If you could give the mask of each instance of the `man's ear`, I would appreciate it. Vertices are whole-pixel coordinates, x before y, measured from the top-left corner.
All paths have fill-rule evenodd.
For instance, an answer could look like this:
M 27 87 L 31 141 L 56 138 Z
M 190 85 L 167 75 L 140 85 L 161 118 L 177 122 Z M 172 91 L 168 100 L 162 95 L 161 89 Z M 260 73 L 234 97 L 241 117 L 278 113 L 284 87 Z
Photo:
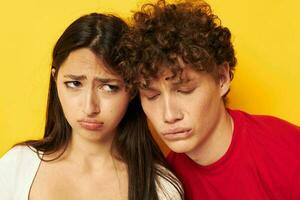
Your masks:
M 229 92 L 231 80 L 230 70 L 230 66 L 229 66 L 228 62 L 225 62 L 219 66 L 219 85 L 221 90 L 220 91 L 220 95 L 223 96 L 227 94 Z

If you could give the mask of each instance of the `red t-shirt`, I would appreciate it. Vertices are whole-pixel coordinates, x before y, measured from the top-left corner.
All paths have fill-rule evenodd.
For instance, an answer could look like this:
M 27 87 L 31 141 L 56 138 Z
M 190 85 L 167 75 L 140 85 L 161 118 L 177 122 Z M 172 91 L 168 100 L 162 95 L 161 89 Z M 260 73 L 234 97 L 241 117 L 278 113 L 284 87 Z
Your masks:
M 295 199 L 300 200 L 300 128 L 287 122 L 277 118 L 269 116 L 262 116 L 252 115 L 239 111 L 228 110 L 234 121 L 234 128 L 232 140 L 229 148 L 223 157 L 214 163 L 208 166 L 202 166 L 196 163 L 184 154 L 171 152 L 168 157 L 168 161 L 183 184 L 187 200 L 259 200 L 263 199 L 280 200 L 288 200 Z

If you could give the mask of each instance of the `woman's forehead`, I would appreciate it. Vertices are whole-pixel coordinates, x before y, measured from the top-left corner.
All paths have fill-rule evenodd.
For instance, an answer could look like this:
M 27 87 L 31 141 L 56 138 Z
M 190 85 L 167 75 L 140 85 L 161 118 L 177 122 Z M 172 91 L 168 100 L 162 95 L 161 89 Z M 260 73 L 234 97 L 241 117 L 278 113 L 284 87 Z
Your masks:
M 91 50 L 87 49 L 81 49 L 71 52 L 70 54 L 67 58 L 65 62 L 61 65 L 60 71 L 65 74 L 67 73 L 79 76 L 83 75 L 87 76 L 88 75 L 95 75 L 103 77 L 108 77 L 112 79 L 123 79 L 122 77 L 115 72 L 111 68 L 103 59 L 93 53 Z

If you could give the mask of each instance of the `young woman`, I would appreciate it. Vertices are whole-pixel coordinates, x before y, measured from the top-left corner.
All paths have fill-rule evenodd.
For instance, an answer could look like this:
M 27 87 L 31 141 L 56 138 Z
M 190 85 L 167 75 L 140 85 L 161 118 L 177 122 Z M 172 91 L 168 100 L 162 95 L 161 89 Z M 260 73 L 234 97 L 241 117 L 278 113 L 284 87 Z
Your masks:
M 146 117 L 142 111 L 139 100 L 135 96 L 133 78 L 127 69 L 119 66 L 117 46 L 121 36 L 129 28 L 122 20 L 114 16 L 93 13 L 82 17 L 73 22 L 65 31 L 57 42 L 54 48 L 48 100 L 46 125 L 43 139 L 27 141 L 12 148 L 0 161 L 0 199 L 32 200 L 41 199 L 45 200 L 108 199 L 118 200 L 122 199 L 137 200 L 182 199 L 182 191 L 179 183 L 167 168 L 163 155 L 154 141 L 147 127 Z

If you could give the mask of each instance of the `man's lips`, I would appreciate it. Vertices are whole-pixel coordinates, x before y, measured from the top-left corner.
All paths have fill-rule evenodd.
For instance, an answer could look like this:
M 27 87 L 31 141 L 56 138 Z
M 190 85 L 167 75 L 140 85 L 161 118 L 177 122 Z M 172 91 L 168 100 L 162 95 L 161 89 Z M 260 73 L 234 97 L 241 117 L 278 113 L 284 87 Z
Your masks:
M 173 129 L 162 132 L 163 137 L 170 140 L 181 139 L 188 137 L 192 132 L 192 129 L 188 128 L 175 128 L 177 129 Z
M 82 119 L 84 120 L 80 120 L 78 121 L 81 127 L 88 130 L 95 131 L 101 129 L 103 127 L 104 123 L 96 120 L 88 119 Z

